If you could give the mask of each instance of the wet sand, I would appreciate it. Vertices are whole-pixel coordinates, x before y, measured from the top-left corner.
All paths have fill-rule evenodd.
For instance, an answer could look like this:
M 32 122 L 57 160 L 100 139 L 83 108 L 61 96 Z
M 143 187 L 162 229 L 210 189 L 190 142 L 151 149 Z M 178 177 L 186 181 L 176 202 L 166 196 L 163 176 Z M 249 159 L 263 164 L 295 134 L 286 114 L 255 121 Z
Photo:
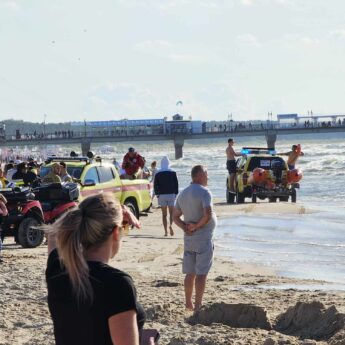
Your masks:
M 345 291 L 322 291 L 323 281 L 283 278 L 266 268 L 237 264 L 215 254 L 215 261 L 207 284 L 204 301 L 204 306 L 200 313 L 194 316 L 184 308 L 183 278 L 181 271 L 183 247 L 182 231 L 175 227 L 175 237 L 164 238 L 160 210 L 155 209 L 148 215 L 141 218 L 143 229 L 134 230 L 124 239 L 120 254 L 111 261 L 111 265 L 124 270 L 131 274 L 136 284 L 140 301 L 146 309 L 148 321 L 146 327 L 157 328 L 161 334 L 161 344 L 179 345 L 186 344 L 214 345 L 219 344 L 262 344 L 269 345 L 280 344 L 320 344 L 345 345 Z M 33 249 L 23 249 L 13 243 L 11 239 L 7 239 L 3 253 L 4 262 L 0 266 L 0 344 L 54 344 L 53 331 L 46 300 L 47 296 L 44 274 L 47 248 L 43 246 Z M 241 205 L 229 206 L 218 202 L 215 207 L 218 217 L 228 217 L 236 214 L 257 213 L 305 213 L 311 211 L 300 205 L 288 204 L 275 204 Z M 311 290 L 303 290 L 303 286 L 309 286 Z M 268 288 L 273 285 L 280 289 Z

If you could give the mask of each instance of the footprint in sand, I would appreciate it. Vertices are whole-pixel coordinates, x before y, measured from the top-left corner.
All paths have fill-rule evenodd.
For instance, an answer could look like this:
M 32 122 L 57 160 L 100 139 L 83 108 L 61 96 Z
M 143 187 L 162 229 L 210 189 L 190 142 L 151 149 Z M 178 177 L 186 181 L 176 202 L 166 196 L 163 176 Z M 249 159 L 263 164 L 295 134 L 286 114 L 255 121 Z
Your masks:
M 184 250 L 183 245 L 181 244 L 179 244 L 176 249 L 171 253 L 174 255 L 179 255 L 183 254 Z
M 155 260 L 158 256 L 159 255 L 153 254 L 147 254 L 139 258 L 137 262 L 139 263 L 146 262 L 151 262 Z

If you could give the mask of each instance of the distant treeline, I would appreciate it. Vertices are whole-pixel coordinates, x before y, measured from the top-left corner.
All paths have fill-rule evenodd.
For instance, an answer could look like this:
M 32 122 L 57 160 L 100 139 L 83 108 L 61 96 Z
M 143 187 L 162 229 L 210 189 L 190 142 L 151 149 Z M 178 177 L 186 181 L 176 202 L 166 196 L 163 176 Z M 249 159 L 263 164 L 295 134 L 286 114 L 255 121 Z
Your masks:
M 6 135 L 15 135 L 18 129 L 22 135 L 27 133 L 31 134 L 36 131 L 37 134 L 44 133 L 53 133 L 55 132 L 73 130 L 70 122 L 60 123 L 46 123 L 44 126 L 44 122 L 39 123 L 27 122 L 28 121 L 8 119 L 0 122 L 5 125 Z

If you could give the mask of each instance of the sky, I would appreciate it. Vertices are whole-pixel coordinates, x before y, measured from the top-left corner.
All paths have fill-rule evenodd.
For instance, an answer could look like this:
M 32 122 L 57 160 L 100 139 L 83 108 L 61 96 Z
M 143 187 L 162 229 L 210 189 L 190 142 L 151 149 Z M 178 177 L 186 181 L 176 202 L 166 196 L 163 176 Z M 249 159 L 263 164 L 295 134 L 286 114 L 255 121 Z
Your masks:
M 37 122 L 51 122 L 160 118 L 179 113 L 197 120 L 227 120 L 231 113 L 234 120 L 267 119 L 268 112 L 275 114 L 292 113 L 307 114 L 310 110 L 314 114 L 345 113 L 345 17 L 345 2 L 341 0 L 216 0 L 91 0 L 0 0 L 0 120 L 11 118 Z

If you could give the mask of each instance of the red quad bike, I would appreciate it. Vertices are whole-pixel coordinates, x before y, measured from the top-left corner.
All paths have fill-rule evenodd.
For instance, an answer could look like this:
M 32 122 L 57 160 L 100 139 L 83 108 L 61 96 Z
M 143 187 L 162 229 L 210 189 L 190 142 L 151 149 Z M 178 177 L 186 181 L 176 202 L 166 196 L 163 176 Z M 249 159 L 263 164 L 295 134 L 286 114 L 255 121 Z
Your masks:
M 16 187 L 14 188 L 10 188 L 0 189 L 0 193 L 4 195 L 8 202 L 7 202 L 6 206 L 8 210 L 8 216 L 2 217 L 2 221 L 1 228 L 2 226 L 1 236 L 2 240 L 7 236 L 14 236 L 16 243 L 18 243 L 25 248 L 33 248 L 39 246 L 42 242 L 44 238 L 44 234 L 43 231 L 37 228 L 44 222 L 43 210 L 39 201 L 35 200 L 35 196 L 28 187 Z
M 77 183 L 54 183 L 50 184 L 42 185 L 34 189 L 33 190 L 37 200 L 39 200 L 43 211 L 45 224 L 50 224 L 57 220 L 57 218 L 63 214 L 70 209 L 77 206 L 77 201 L 79 197 L 79 189 Z

